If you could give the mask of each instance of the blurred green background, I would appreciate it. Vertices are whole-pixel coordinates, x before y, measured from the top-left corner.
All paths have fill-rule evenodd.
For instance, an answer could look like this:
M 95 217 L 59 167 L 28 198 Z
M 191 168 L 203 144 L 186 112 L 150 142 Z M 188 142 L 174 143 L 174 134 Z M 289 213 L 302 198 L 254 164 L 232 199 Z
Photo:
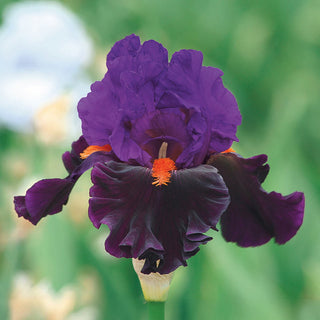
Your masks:
M 200 319 L 244 319 L 277 320 L 320 319 L 320 135 L 319 130 L 320 106 L 320 3 L 316 0 L 278 0 L 262 1 L 210 0 L 196 1 L 186 0 L 160 1 L 65 0 L 60 2 L 81 21 L 93 48 L 89 64 L 82 66 L 81 74 L 88 80 L 82 95 L 89 91 L 89 83 L 101 79 L 105 71 L 104 62 L 106 54 L 114 42 L 134 32 L 144 40 L 153 39 L 160 42 L 172 53 L 183 48 L 202 50 L 205 64 L 224 70 L 224 83 L 236 96 L 244 120 L 238 131 L 239 142 L 233 146 L 244 158 L 263 153 L 268 154 L 271 171 L 263 187 L 268 191 L 274 190 L 286 194 L 296 191 L 304 191 L 306 196 L 305 220 L 297 235 L 287 245 L 279 246 L 271 242 L 261 247 L 244 249 L 224 241 L 219 233 L 211 233 L 214 239 L 189 260 L 189 267 L 176 270 L 166 306 L 167 319 L 195 320 Z M 61 95 L 49 101 L 34 114 L 31 128 L 14 127 L 3 120 L 0 130 L 0 319 L 66 319 L 70 320 L 101 319 L 146 319 L 146 309 L 138 280 L 133 270 L 130 260 L 113 258 L 104 252 L 103 243 L 107 233 L 107 227 L 96 230 L 87 218 L 88 192 L 90 185 L 90 172 L 81 177 L 70 198 L 69 204 L 62 213 L 45 219 L 36 227 L 16 217 L 12 202 L 13 195 L 22 194 L 39 178 L 65 177 L 66 173 L 60 160 L 62 154 L 78 136 L 80 129 L 68 130 L 72 125 L 65 112 L 76 109 L 76 101 L 67 98 L 70 84 L 60 89 Z M 23 1 L 0 0 L 0 31 L 5 25 L 7 9 Z M 59 119 L 51 125 L 61 131 L 55 132 L 50 125 L 40 128 L 37 123 L 46 117 Z M 0 110 L 3 115 L 10 108 L 0 94 Z M 18 67 L 15 76 L 20 77 Z M 55 107 L 61 111 L 57 116 Z

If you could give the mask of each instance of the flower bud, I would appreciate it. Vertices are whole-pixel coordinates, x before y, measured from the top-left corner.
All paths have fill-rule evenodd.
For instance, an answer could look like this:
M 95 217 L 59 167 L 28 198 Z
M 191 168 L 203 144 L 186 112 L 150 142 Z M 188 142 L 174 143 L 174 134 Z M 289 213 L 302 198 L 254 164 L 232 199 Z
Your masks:
M 140 281 L 141 286 L 145 300 L 148 301 L 163 302 L 167 299 L 171 281 L 173 276 L 173 272 L 166 274 L 155 273 L 145 274 L 141 272 L 145 260 L 132 259 L 134 269 L 137 274 Z

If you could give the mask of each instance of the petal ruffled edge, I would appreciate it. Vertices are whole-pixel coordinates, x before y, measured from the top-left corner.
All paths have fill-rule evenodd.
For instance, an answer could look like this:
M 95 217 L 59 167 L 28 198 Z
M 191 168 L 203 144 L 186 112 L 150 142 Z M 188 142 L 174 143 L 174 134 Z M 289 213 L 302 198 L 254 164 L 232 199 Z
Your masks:
M 222 178 L 212 166 L 203 165 L 195 168 L 173 171 L 171 182 L 167 186 L 157 187 L 152 184 L 152 178 L 150 169 L 111 161 L 105 164 L 99 163 L 92 171 L 92 178 L 93 186 L 90 190 L 89 216 L 95 227 L 99 228 L 102 223 L 108 225 L 110 232 L 105 243 L 105 249 L 112 255 L 119 257 L 146 259 L 142 273 L 158 272 L 162 274 L 170 273 L 181 265 L 187 266 L 186 260 L 198 252 L 200 244 L 208 242 L 212 238 L 202 234 L 211 228 L 216 230 L 216 226 L 222 213 L 229 204 L 229 193 Z
M 232 153 L 225 154 L 216 154 L 210 157 L 208 163 L 218 169 L 220 174 L 222 175 L 229 190 L 231 198 L 231 202 L 228 208 L 223 214 L 220 222 L 221 224 L 222 234 L 226 241 L 234 242 L 243 247 L 258 246 L 264 244 L 274 237 L 277 244 L 283 244 L 290 240 L 298 231 L 303 221 L 305 203 L 304 194 L 300 192 L 295 192 L 287 196 L 274 192 L 268 193 L 261 188 L 261 184 L 267 176 L 270 167 L 264 163 L 268 160 L 266 155 L 260 155 L 247 159 L 242 158 Z

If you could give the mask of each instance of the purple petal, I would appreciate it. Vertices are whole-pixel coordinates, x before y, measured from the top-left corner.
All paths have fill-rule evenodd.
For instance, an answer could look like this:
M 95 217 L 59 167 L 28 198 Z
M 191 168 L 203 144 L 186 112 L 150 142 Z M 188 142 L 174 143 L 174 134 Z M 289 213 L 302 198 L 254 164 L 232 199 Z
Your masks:
M 132 71 L 137 72 L 138 70 L 135 57 L 136 57 L 137 53 L 140 48 L 140 38 L 134 35 L 130 35 L 119 41 L 115 43 L 111 50 L 107 56 L 107 62 L 108 74 L 113 83 L 115 87 L 121 86 L 121 74 L 125 71 Z
M 124 121 L 122 121 L 116 128 L 110 138 L 110 143 L 112 147 L 113 152 L 117 155 L 120 160 L 125 162 L 129 162 L 132 160 L 134 160 L 141 165 L 150 164 L 151 156 L 141 148 L 131 137 L 131 124 Z
M 87 145 L 83 137 L 80 137 L 80 139 L 72 144 L 72 152 L 65 152 L 62 157 L 65 166 L 69 173 L 68 177 L 64 179 L 47 179 L 41 180 L 36 183 L 29 189 L 27 191 L 25 196 L 18 196 L 14 197 L 15 209 L 19 217 L 23 217 L 36 225 L 44 216 L 56 214 L 61 211 L 63 207 L 67 202 L 71 191 L 76 182 L 82 174 L 98 162 L 104 162 L 117 159 L 116 158 L 113 153 L 101 152 L 96 152 L 94 153 L 84 160 L 80 159 L 79 155 Z
M 199 51 L 191 50 L 182 50 L 173 54 L 170 62 L 169 69 L 168 79 L 172 81 L 171 85 L 174 85 L 175 91 L 182 97 L 188 99 L 191 97 L 190 94 L 194 94 L 197 89 L 193 87 L 195 82 L 199 81 L 200 74 L 202 67 L 203 54 Z M 190 88 L 194 88 L 190 93 Z
M 99 145 L 101 146 L 109 143 L 109 138 L 119 118 L 119 95 L 114 87 L 109 75 L 107 74 L 103 80 L 94 83 L 91 87 L 91 91 L 86 97 L 81 99 L 78 104 L 78 110 L 79 116 L 82 122 L 82 131 L 85 138 L 89 145 Z
M 196 108 L 196 111 L 200 111 L 202 99 L 198 84 L 199 82 L 203 56 L 201 52 L 193 50 L 181 50 L 181 51 L 174 53 L 170 62 L 167 74 L 161 80 L 157 89 L 157 96 L 161 97 L 159 107 L 166 107 L 162 100 L 164 99 L 163 94 L 176 97 L 181 105 L 188 108 Z
M 166 49 L 159 43 L 153 40 L 148 41 L 144 42 L 137 56 L 138 64 L 139 65 L 138 70 L 145 80 L 146 81 L 152 80 L 156 85 L 157 77 L 163 71 L 167 70 L 168 64 L 168 53 Z
M 132 57 L 136 56 L 137 52 L 140 47 L 140 39 L 137 35 L 132 34 L 119 41 L 116 42 L 110 51 L 107 57 L 107 65 L 108 69 L 112 68 L 112 64 L 114 63 L 116 59 L 123 57 Z
M 237 126 L 241 124 L 241 115 L 234 97 L 231 92 L 224 87 L 221 77 L 223 75 L 222 71 L 216 68 L 208 67 L 203 67 L 201 71 L 200 84 L 206 101 L 205 114 L 208 120 L 211 120 L 211 134 L 210 149 L 220 152 L 227 150 L 231 145 L 233 141 L 238 141 L 236 136 Z
M 59 212 L 62 210 L 62 206 L 67 203 L 69 195 L 74 185 L 74 182 L 68 179 L 46 179 L 36 182 L 31 188 L 26 191 L 26 196 L 20 196 L 14 197 L 15 209 L 17 212 L 19 217 L 23 216 L 24 218 L 28 220 L 35 225 L 39 222 L 40 219 L 48 215 L 51 215 Z
M 267 193 L 261 187 L 261 182 L 263 182 L 269 170 L 269 166 L 264 164 L 267 160 L 267 155 L 261 155 L 246 159 L 241 158 L 236 155 L 231 153 L 225 154 L 218 154 L 211 157 L 208 162 L 218 169 L 229 189 L 231 200 L 230 205 L 222 216 L 221 221 L 222 234 L 227 241 L 235 242 L 240 246 L 245 247 L 262 245 L 267 242 L 273 237 L 277 243 L 282 244 L 291 239 L 296 233 L 302 224 L 304 212 L 304 195 L 300 192 L 295 192 L 287 196 L 283 196 L 275 192 Z
M 72 143 L 72 148 L 71 152 L 67 151 L 62 155 L 62 159 L 65 167 L 69 174 L 73 172 L 74 171 L 76 167 L 80 165 L 82 161 L 82 159 L 80 159 L 80 153 L 82 153 L 88 146 L 88 144 L 82 135 L 78 140 Z
M 203 162 L 206 155 L 208 151 L 209 137 L 206 133 L 207 133 L 207 122 L 205 118 L 198 112 L 194 112 L 191 116 L 187 124 L 186 129 L 190 138 L 190 142 L 184 149 L 182 153 L 177 160 L 177 165 L 180 167 L 193 167 L 199 165 Z
M 133 123 L 130 138 L 134 141 L 144 150 L 154 159 L 158 158 L 158 153 L 161 145 L 165 140 L 168 144 L 167 156 L 175 161 L 181 153 L 188 145 L 191 139 L 187 131 L 186 123 L 186 115 L 178 110 L 174 109 L 172 110 L 166 109 L 147 114 L 142 117 Z M 145 163 L 145 166 L 151 167 L 152 163 Z
M 121 127 L 123 123 L 133 121 L 143 116 L 145 112 L 149 112 L 154 110 L 154 87 L 160 74 L 167 69 L 168 63 L 168 54 L 166 49 L 160 44 L 154 41 L 147 41 L 141 47 L 139 37 L 132 35 L 116 43 L 109 53 L 107 58 L 108 72 L 102 81 L 94 83 L 91 88 L 91 92 L 87 96 L 79 101 L 78 108 L 79 116 L 82 121 L 82 128 L 84 137 L 90 145 L 102 145 L 110 143 L 119 158 L 123 161 L 129 161 L 122 154 L 118 152 L 116 143 L 111 144 L 119 130 L 123 132 Z M 128 146 L 122 145 L 120 151 Z M 120 141 L 125 142 L 123 135 Z M 133 149 L 133 145 L 129 143 L 129 147 Z
M 154 272 L 169 273 L 181 265 L 186 265 L 186 260 L 197 252 L 200 244 L 204 244 L 212 238 L 201 234 L 211 228 L 215 229 L 217 222 L 229 203 L 228 191 L 222 178 L 212 166 L 204 165 L 194 168 L 174 171 L 170 183 L 166 186 L 156 187 L 152 185 L 151 170 L 143 167 L 129 165 L 111 161 L 106 164 L 99 163 L 92 171 L 92 178 L 93 186 L 90 191 L 89 216 L 94 225 L 99 228 L 102 223 L 108 225 L 110 232 L 105 244 L 106 251 L 117 257 L 121 257 L 147 259 L 142 272 L 147 273 Z M 159 266 L 155 263 L 160 260 Z
M 211 150 L 220 152 L 229 148 L 233 141 L 238 141 L 236 135 L 237 127 L 241 122 L 241 116 L 234 96 L 223 86 L 221 78 L 223 74 L 221 70 L 214 68 L 202 66 L 202 56 L 201 52 L 190 50 L 181 50 L 173 55 L 172 59 L 169 65 L 167 76 L 162 78 L 160 82 L 160 86 L 156 89 L 156 94 L 158 101 L 158 108 L 164 108 L 182 105 L 189 109 L 191 108 L 201 113 L 209 125 L 205 133 L 208 137 Z M 205 143 L 204 148 L 209 148 Z
M 118 160 L 118 159 L 111 150 L 111 152 L 95 152 L 85 159 L 81 159 L 80 155 L 88 146 L 86 141 L 82 135 L 78 140 L 72 143 L 72 147 L 71 152 L 67 151 L 62 155 L 62 159 L 65 167 L 69 174 L 69 176 L 65 179 L 69 179 L 76 182 L 81 175 L 86 171 L 92 167 L 95 163 L 102 162 L 106 162 L 112 160 Z
M 120 161 L 139 164 L 148 167 L 159 145 L 164 141 L 169 142 L 169 147 L 176 160 L 178 168 L 193 167 L 202 164 L 207 156 L 213 152 L 219 152 L 228 149 L 233 141 L 237 141 L 236 133 L 237 127 L 241 122 L 241 118 L 236 101 L 232 94 L 223 86 L 221 78 L 223 73 L 218 69 L 202 66 L 203 57 L 201 51 L 189 50 L 182 50 L 173 54 L 170 64 L 168 64 L 168 52 L 161 44 L 152 40 L 144 42 L 141 46 L 139 37 L 132 34 L 115 44 L 108 55 L 107 60 L 108 71 L 103 80 L 92 85 L 90 93 L 78 103 L 79 116 L 82 122 L 83 135 L 89 145 L 99 145 L 110 144 L 114 152 Z M 162 126 L 161 136 L 144 139 L 140 137 L 148 135 L 137 124 L 158 117 L 157 112 L 166 110 L 171 114 L 170 125 Z M 183 126 L 180 122 L 175 130 L 171 129 L 178 113 L 184 113 L 178 117 L 184 118 Z M 169 119 L 163 111 L 161 115 L 161 123 Z M 149 126 L 152 132 L 159 128 L 149 123 L 143 126 Z

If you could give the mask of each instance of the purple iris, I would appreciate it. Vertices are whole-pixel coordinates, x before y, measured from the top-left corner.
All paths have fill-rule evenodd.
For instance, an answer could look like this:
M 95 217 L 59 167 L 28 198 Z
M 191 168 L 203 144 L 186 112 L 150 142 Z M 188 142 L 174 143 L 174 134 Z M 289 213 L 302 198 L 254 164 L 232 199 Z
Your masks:
M 94 83 L 89 94 L 78 103 L 78 110 L 82 123 L 83 136 L 72 145 L 72 151 L 64 153 L 62 158 L 69 175 L 64 179 L 47 179 L 39 181 L 28 190 L 25 196 L 18 196 L 14 198 L 16 212 L 36 225 L 44 216 L 60 212 L 78 178 L 92 166 L 92 187 L 90 191 L 89 216 L 96 229 L 102 224 L 108 225 L 110 232 L 105 243 L 105 250 L 116 257 L 145 259 L 142 273 L 158 272 L 162 274 L 171 272 L 181 265 L 187 266 L 186 260 L 198 252 L 200 244 L 204 244 L 213 238 L 204 235 L 210 228 L 215 230 L 219 220 L 224 238 L 243 247 L 262 245 L 274 237 L 277 243 L 283 244 L 294 236 L 302 223 L 304 211 L 304 194 L 297 191 L 285 197 L 275 192 L 267 193 L 260 187 L 269 172 L 266 154 L 247 159 L 240 157 L 230 147 L 233 141 L 237 141 L 236 131 L 241 122 L 241 116 L 234 96 L 223 86 L 221 78 L 223 74 L 219 69 L 202 66 L 202 53 L 194 50 L 184 50 L 174 53 L 169 64 L 167 50 L 160 44 L 152 40 L 140 44 L 139 36 L 131 35 L 116 43 L 107 56 L 108 71 L 102 80 Z

